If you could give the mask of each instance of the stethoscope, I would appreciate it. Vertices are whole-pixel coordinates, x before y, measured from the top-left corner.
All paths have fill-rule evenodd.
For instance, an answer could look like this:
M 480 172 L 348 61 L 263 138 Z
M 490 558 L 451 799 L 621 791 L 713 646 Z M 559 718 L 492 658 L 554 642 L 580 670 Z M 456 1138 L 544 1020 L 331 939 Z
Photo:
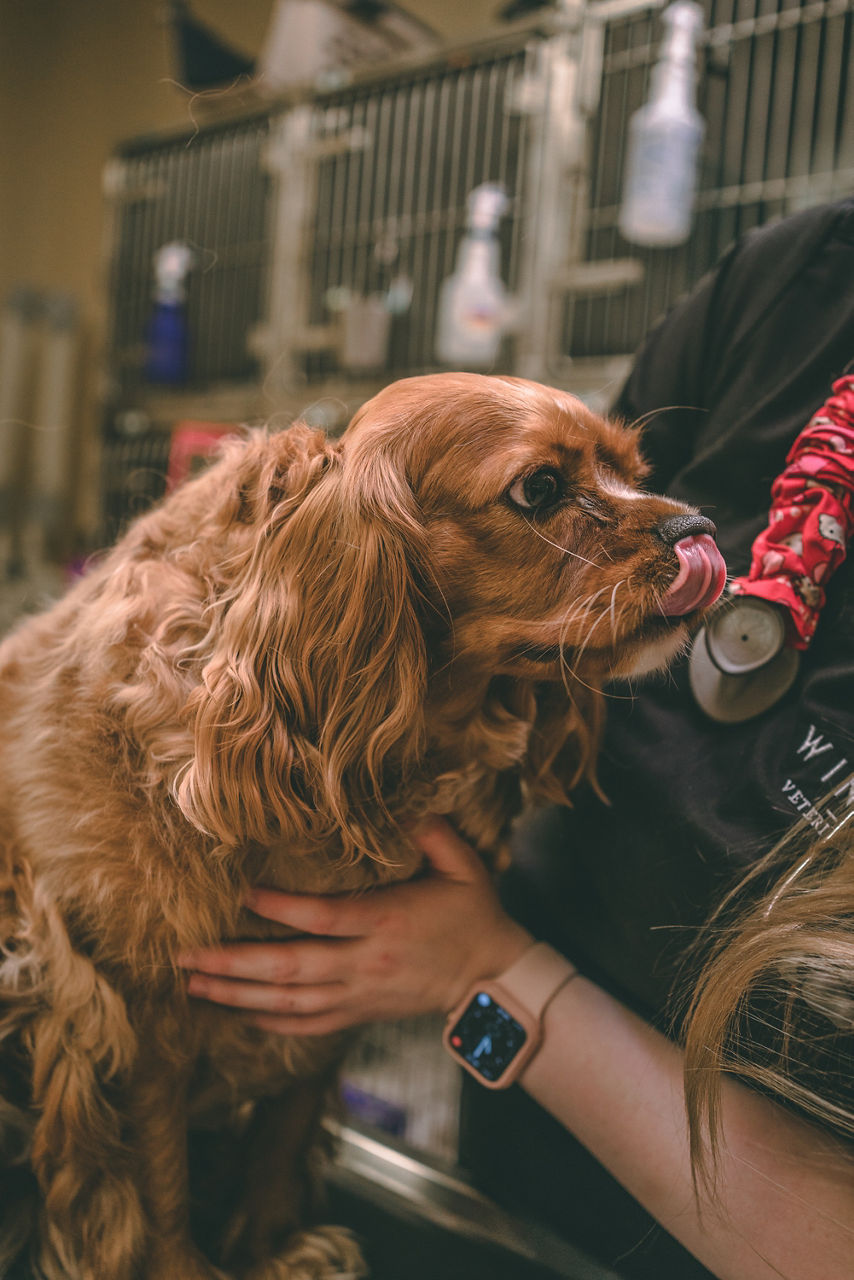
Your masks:
M 786 645 L 787 631 L 784 608 L 757 597 L 735 595 L 720 605 L 695 637 L 689 660 L 690 686 L 697 704 L 711 719 L 723 723 L 738 723 L 754 718 L 777 703 L 794 684 L 800 664 L 800 652 Z
M 796 438 L 786 458 L 786 467 L 771 486 L 772 504 L 767 528 L 754 540 L 750 575 L 731 582 L 729 598 L 711 613 L 694 640 L 689 662 L 689 682 L 697 704 L 711 719 L 723 723 L 738 723 L 754 718 L 777 703 L 792 686 L 798 674 L 800 656 L 813 636 L 824 594 L 797 613 L 799 591 L 791 585 L 806 573 L 823 586 L 845 555 L 846 539 L 854 535 L 854 373 L 850 368 L 832 384 L 832 393 Z M 824 563 L 789 562 L 779 553 L 784 544 L 804 555 L 809 525 L 813 556 L 820 548 Z M 816 503 L 812 497 L 819 490 L 823 496 Z

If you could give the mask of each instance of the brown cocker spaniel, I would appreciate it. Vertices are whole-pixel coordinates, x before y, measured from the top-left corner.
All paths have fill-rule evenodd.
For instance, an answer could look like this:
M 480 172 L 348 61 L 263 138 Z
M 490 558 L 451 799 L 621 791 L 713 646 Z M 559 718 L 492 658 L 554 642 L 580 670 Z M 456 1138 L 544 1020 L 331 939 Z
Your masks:
M 211 1004 L 189 1003 L 176 959 L 181 951 L 274 929 L 240 906 L 256 882 L 296 891 L 340 893 L 413 875 L 418 861 L 400 826 L 429 811 L 445 814 L 486 854 L 499 846 L 524 800 L 559 800 L 594 768 L 604 682 L 660 668 L 684 647 L 692 624 L 720 592 L 724 571 L 708 520 L 670 499 L 643 493 L 635 432 L 605 422 L 564 392 L 516 379 L 448 374 L 399 381 L 365 404 L 337 443 L 304 425 L 228 441 L 218 462 L 141 518 L 54 608 L 20 625 L 0 649 L 0 1275 L 16 1254 L 31 1258 L 47 1280 L 188 1280 L 237 1275 L 259 1280 L 305 1280 L 362 1272 L 356 1248 L 341 1229 L 306 1226 L 321 1113 L 343 1048 L 341 1038 L 276 1038 Z M 194 1191 L 187 1151 L 189 1130 L 199 1132 L 199 1168 L 217 1173 Z M 191 1219 L 207 1212 L 207 1258 L 192 1239 Z M 226 1138 L 234 1144 L 221 1170 L 214 1156 Z

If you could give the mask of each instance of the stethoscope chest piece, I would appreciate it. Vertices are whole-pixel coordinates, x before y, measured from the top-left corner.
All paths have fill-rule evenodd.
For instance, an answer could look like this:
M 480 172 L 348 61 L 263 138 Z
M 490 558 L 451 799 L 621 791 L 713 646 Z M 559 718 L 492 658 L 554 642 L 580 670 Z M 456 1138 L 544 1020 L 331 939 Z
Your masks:
M 777 607 L 758 597 L 740 596 L 733 598 L 713 614 L 695 638 L 689 662 L 690 684 L 697 703 L 711 719 L 725 723 L 736 723 L 752 719 L 776 703 L 790 688 L 796 677 L 799 664 L 799 653 L 785 645 L 785 625 L 783 615 Z

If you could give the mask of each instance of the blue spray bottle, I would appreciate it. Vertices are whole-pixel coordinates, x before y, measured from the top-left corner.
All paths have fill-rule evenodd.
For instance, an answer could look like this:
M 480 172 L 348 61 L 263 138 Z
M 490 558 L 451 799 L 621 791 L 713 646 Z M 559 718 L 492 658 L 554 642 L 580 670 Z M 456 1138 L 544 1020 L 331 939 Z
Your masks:
M 146 337 L 147 346 L 146 377 L 153 382 L 179 386 L 187 380 L 189 365 L 189 340 L 186 309 L 186 282 L 188 274 L 193 265 L 195 256 L 189 245 L 179 241 L 163 244 L 155 253 L 153 258 L 155 279 L 154 300 Z

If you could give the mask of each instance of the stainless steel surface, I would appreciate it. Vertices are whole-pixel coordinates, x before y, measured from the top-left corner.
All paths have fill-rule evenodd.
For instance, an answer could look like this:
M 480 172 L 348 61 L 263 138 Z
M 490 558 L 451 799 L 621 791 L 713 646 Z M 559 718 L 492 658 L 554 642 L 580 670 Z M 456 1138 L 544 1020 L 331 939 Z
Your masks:
M 419 1158 L 393 1145 L 348 1126 L 328 1125 L 336 1140 L 336 1156 L 329 1180 L 345 1189 L 373 1201 L 392 1213 L 414 1213 L 419 1219 L 468 1239 L 480 1241 L 551 1269 L 556 1276 L 572 1280 L 619 1280 L 617 1275 L 539 1225 L 512 1216 L 476 1191 L 456 1173 Z

